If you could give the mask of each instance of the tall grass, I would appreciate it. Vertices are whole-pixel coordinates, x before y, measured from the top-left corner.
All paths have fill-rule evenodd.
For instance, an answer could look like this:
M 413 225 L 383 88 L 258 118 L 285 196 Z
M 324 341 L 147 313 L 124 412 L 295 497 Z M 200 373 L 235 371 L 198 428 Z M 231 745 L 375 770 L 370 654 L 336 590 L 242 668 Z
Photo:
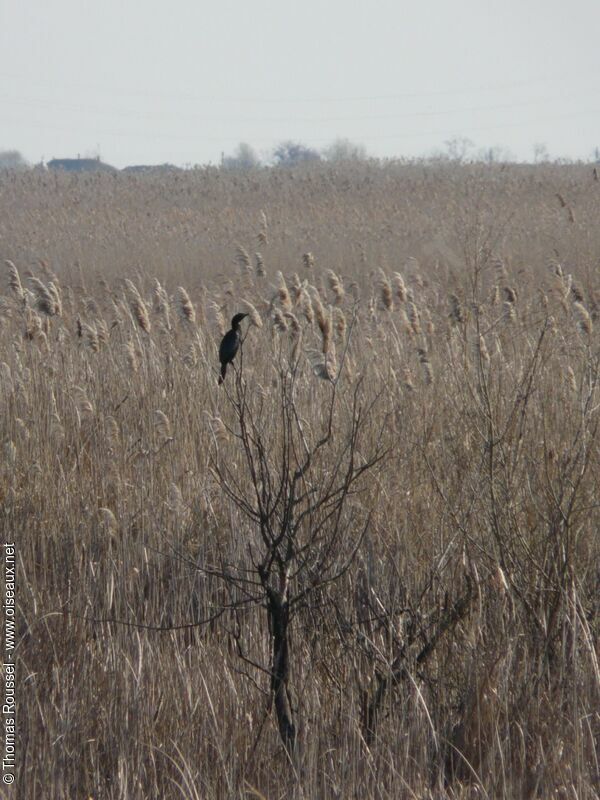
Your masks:
M 600 716 L 598 652 L 600 489 L 599 421 L 600 187 L 586 166 L 500 167 L 390 164 L 232 175 L 209 169 L 178 175 L 88 176 L 30 173 L 0 177 L 0 286 L 0 515 L 3 539 L 18 545 L 20 796 L 35 798 L 432 797 L 598 797 Z M 270 697 L 270 634 L 264 607 L 225 579 L 232 567 L 252 579 L 259 532 L 226 492 L 222 474 L 245 495 L 255 489 L 241 445 L 235 386 L 244 385 L 261 435 L 274 455 L 282 449 L 282 385 L 297 368 L 293 400 L 308 448 L 327 430 L 330 393 L 337 392 L 332 439 L 341 446 L 351 424 L 353 398 L 372 415 L 354 457 L 360 465 L 383 428 L 387 455 L 349 495 L 339 553 L 351 551 L 357 519 L 370 521 L 347 570 L 304 603 L 291 629 L 289 703 L 298 724 L 295 751 L 285 754 Z M 248 312 L 242 358 L 222 388 L 217 386 L 219 337 L 236 311 Z M 330 481 L 337 464 L 323 456 L 311 492 Z M 299 590 L 317 580 L 322 563 L 313 563 L 294 579 Z

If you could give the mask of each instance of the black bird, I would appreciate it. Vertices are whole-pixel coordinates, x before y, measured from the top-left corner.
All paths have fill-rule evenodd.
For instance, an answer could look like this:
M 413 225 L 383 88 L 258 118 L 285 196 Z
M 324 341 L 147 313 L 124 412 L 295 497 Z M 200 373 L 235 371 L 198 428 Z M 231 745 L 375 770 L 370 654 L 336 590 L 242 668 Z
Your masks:
M 240 327 L 240 322 L 249 314 L 243 313 L 238 313 L 232 318 L 231 325 L 231 329 L 226 333 L 221 342 L 219 349 L 219 358 L 221 365 L 221 373 L 218 383 L 222 384 L 225 378 L 227 365 L 232 362 L 238 351 L 241 342 Z

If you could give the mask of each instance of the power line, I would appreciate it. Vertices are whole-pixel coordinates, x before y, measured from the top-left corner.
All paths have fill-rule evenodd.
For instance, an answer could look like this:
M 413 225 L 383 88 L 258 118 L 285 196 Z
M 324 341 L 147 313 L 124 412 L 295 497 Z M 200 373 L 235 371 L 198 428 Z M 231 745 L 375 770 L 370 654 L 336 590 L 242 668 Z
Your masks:
M 354 137 L 365 141 L 392 141 L 422 137 L 464 135 L 474 132 L 491 131 L 525 127 L 537 122 L 542 123 L 600 114 L 600 108 L 589 109 L 541 116 L 537 115 L 531 120 L 478 126 L 464 125 L 460 128 L 455 127 L 435 130 L 404 131 L 400 133 L 355 135 Z M 193 141 L 199 143 L 239 143 L 243 137 L 239 135 L 205 136 L 193 133 L 173 134 L 143 131 L 121 130 L 99 130 L 95 125 L 87 135 L 125 138 L 129 137 L 150 142 L 155 140 L 170 141 Z M 37 120 L 29 123 L 43 131 L 52 130 L 62 133 L 67 132 L 73 135 L 82 135 L 71 126 L 58 126 L 43 120 Z M 291 138 L 287 135 L 274 135 L 267 138 L 262 136 L 253 139 L 254 144 L 270 144 L 278 140 Z M 308 144 L 321 144 L 330 142 L 332 136 L 315 138 L 311 137 L 301 137 Z M 11 122 L 5 116 L 4 122 Z M 18 121 L 14 124 L 24 124 Z
M 158 93 L 154 91 L 126 88 L 119 86 L 109 87 L 85 83 L 66 82 L 59 86 L 63 89 L 78 89 L 88 92 L 93 90 L 109 92 L 112 96 L 116 94 L 142 96 L 152 99 L 160 98 L 181 99 L 190 101 L 222 103 L 281 104 L 318 103 L 366 102 L 436 97 L 483 92 L 499 91 L 518 88 L 555 81 L 568 81 L 572 78 L 582 79 L 579 72 L 566 76 L 564 72 L 503 83 L 445 89 L 433 89 L 376 95 L 303 97 L 228 97 L 179 92 Z M 1 72 L 0 77 L 12 81 L 26 81 L 31 83 L 56 89 L 58 83 L 27 78 L 22 75 Z
M 328 117 L 300 117 L 270 118 L 262 116 L 254 118 L 242 117 L 218 118 L 207 116 L 203 113 L 183 112 L 177 114 L 177 121 L 197 121 L 203 124 L 220 124 L 241 125 L 257 123 L 265 124 L 294 123 L 317 123 L 348 122 L 369 120 L 378 121 L 427 117 L 451 116 L 457 114 L 466 114 L 519 109 L 556 101 L 556 97 L 549 96 L 542 98 L 530 99 L 517 102 L 436 110 L 410 111 L 393 114 L 376 114 L 370 113 Z M 0 102 L 15 106 L 33 106 L 87 114 L 98 114 L 122 117 L 153 119 L 170 119 L 174 116 L 172 111 L 138 111 L 126 109 L 101 108 L 77 104 L 73 105 L 42 98 L 12 98 L 0 94 Z M 569 100 L 592 96 L 600 93 L 600 86 L 590 90 L 569 95 Z

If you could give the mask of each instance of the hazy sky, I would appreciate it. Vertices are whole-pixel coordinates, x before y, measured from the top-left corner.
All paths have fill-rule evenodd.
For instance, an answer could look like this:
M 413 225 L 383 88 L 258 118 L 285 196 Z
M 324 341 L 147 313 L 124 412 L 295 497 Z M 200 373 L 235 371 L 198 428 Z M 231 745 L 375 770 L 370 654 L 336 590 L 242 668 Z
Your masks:
M 409 3 L 398 0 L 307 0 L 292 3 L 285 0 L 216 0 L 213 4 L 196 0 L 0 0 L 0 149 L 19 149 L 30 161 L 100 154 L 102 159 L 119 167 L 134 163 L 218 163 L 222 152 L 231 153 L 240 141 L 248 142 L 262 155 L 283 139 L 295 139 L 319 149 L 341 136 L 363 144 L 375 156 L 413 156 L 431 153 L 453 137 L 469 137 L 479 149 L 501 144 L 519 159 L 532 159 L 534 143 L 545 143 L 551 155 L 587 159 L 600 144 L 600 0 L 415 0 Z

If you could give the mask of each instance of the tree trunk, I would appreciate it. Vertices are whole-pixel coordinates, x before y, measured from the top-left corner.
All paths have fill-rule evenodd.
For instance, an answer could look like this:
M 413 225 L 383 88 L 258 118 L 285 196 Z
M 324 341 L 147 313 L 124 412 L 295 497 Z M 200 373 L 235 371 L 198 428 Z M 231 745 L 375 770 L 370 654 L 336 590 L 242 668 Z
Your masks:
M 271 689 L 276 711 L 278 727 L 281 738 L 288 755 L 292 756 L 295 747 L 296 731 L 293 719 L 293 713 L 289 701 L 288 689 L 289 673 L 289 608 L 287 602 L 282 602 L 281 598 L 273 592 L 269 599 L 268 611 L 270 619 L 273 639 L 271 678 Z

